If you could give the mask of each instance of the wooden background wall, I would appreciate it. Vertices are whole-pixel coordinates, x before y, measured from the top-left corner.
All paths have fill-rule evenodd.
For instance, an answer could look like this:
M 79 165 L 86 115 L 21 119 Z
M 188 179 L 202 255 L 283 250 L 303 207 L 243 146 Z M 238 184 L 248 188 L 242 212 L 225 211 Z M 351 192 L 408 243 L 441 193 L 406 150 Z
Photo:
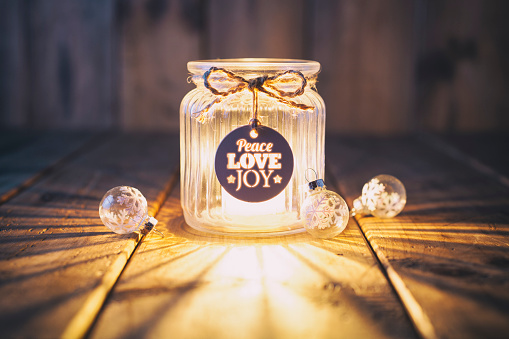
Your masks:
M 255 57 L 298 58 L 318 60 L 322 65 L 318 88 L 327 105 L 327 129 L 334 132 L 377 134 L 402 133 L 425 130 L 438 132 L 505 131 L 509 130 L 509 19 L 509 2 L 473 0 L 260 0 L 0 0 L 0 126 L 26 128 L 63 128 L 178 129 L 178 107 L 182 98 L 192 87 L 187 82 L 186 61 L 209 58 Z

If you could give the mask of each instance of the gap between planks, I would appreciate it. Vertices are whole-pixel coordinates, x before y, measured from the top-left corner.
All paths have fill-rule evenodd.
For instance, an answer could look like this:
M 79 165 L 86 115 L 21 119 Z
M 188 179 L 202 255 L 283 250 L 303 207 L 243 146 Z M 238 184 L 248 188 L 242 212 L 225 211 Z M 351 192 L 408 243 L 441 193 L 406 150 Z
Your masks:
M 370 241 L 364 232 L 357 219 L 359 216 L 349 218 L 354 220 L 356 225 L 363 237 L 370 251 L 377 262 L 390 287 L 393 289 L 397 298 L 400 302 L 408 318 L 412 324 L 417 335 L 424 339 L 434 339 L 438 338 L 431 321 L 405 284 L 403 280 L 390 263 L 378 246 Z M 344 195 L 339 188 L 338 182 L 332 172 L 328 171 L 326 165 L 326 175 L 330 180 L 332 185 L 342 197 Z
M 83 338 L 91 331 L 94 324 L 104 306 L 107 299 L 128 263 L 136 249 L 144 238 L 141 234 L 137 236 L 139 237 L 127 239 L 127 244 L 123 249 L 114 262 L 103 276 L 98 286 L 91 292 L 82 306 L 73 317 L 62 334 L 61 338 Z M 154 202 L 154 217 L 156 217 L 167 198 L 175 187 L 179 177 L 179 171 L 177 166 Z
M 429 339 L 437 338 L 436 332 L 429 318 L 408 288 L 401 277 L 393 267 L 382 251 L 375 242 L 371 241 L 360 226 L 358 218 L 362 216 L 357 216 L 353 218 L 372 253 L 380 265 L 382 271 L 401 302 L 416 331 L 422 338 Z M 419 134 L 417 138 L 430 148 L 443 154 L 452 159 L 464 164 L 480 174 L 493 179 L 504 186 L 509 187 L 509 179 L 494 169 L 462 151 L 437 136 L 427 133 Z M 341 194 L 338 183 L 335 177 L 332 173 L 328 173 L 328 176 L 333 179 L 333 185 Z
M 169 330 L 176 337 L 258 338 L 269 337 L 279 338 L 296 337 L 336 337 L 339 323 L 342 334 L 349 333 L 346 337 L 390 337 L 412 338 L 417 337 L 402 307 L 396 299 L 362 237 L 354 225 L 346 230 L 352 239 L 344 237 L 337 242 L 317 240 L 305 233 L 296 235 L 255 238 L 211 235 L 191 229 L 183 219 L 178 188 L 174 190 L 159 214 L 170 237 L 156 241 L 142 241 L 122 274 L 90 334 L 90 338 L 117 337 L 166 337 Z M 201 325 L 189 328 L 192 323 Z
M 0 196 L 0 205 L 4 204 L 27 189 L 32 186 L 45 177 L 55 172 L 66 164 L 84 154 L 89 152 L 100 145 L 106 140 L 112 137 L 108 137 L 106 132 L 97 134 L 93 134 L 79 146 L 75 149 L 64 155 L 54 162 L 49 164 L 48 166 L 35 173 L 25 181 L 1 195 Z
M 67 338 L 81 338 L 87 335 L 92 328 L 107 299 L 128 263 L 144 237 L 140 236 L 135 239 L 131 239 L 129 244 L 124 248 L 115 262 L 104 276 L 99 285 L 89 296 L 83 306 L 75 315 L 67 327 L 62 337 Z M 356 224 L 387 280 L 389 284 L 394 291 L 419 336 L 428 339 L 437 338 L 435 331 L 428 317 L 384 254 L 378 246 L 370 241 L 360 226 L 358 220 L 354 218 Z M 426 135 L 424 140 L 432 147 L 438 149 L 450 157 L 463 162 L 482 174 L 494 177 L 507 186 L 509 181 L 491 169 L 459 151 L 445 142 Z M 174 188 L 178 177 L 178 170 L 175 170 L 156 200 L 155 217 L 159 213 L 161 206 Z M 80 154 L 88 143 L 59 161 L 54 165 L 42 171 L 39 177 L 55 170 L 62 164 Z M 329 171 L 327 175 L 335 188 L 339 190 L 336 178 Z

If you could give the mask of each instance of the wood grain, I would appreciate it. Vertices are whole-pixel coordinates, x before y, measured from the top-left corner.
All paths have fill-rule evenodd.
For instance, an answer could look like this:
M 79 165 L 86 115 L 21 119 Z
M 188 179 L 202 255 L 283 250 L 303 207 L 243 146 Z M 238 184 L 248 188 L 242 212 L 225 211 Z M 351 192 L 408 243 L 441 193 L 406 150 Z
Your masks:
M 302 38 L 303 30 L 306 25 L 303 0 L 294 1 L 290 0 L 278 1 L 265 0 L 256 2 L 244 0 L 239 1 L 231 0 L 214 0 L 209 3 L 207 20 L 209 28 L 206 38 L 209 42 L 208 58 L 270 57 L 268 58 L 290 58 L 297 59 L 302 58 L 304 42 Z
M 27 94 L 29 101 L 28 113 L 29 117 L 28 125 L 40 128 L 80 128 L 109 127 L 114 124 L 113 105 L 116 91 L 113 77 L 114 53 L 113 18 L 114 0 L 74 1 L 45 1 L 38 0 L 24 3 L 25 23 L 27 30 L 29 86 Z
M 320 62 L 323 70 L 319 77 L 318 89 L 327 106 L 327 130 L 352 134 L 358 132 L 374 134 L 384 134 L 410 131 L 412 127 L 414 58 L 414 44 L 413 25 L 414 3 L 410 1 L 314 1 L 314 32 L 312 46 L 312 58 Z
M 507 60 L 509 53 L 507 38 L 509 31 L 505 14 L 509 9 L 508 3 L 504 1 L 448 0 L 450 1 L 427 1 L 423 7 L 421 24 L 416 29 L 421 37 L 421 44 L 416 60 L 417 95 L 415 108 L 419 128 L 443 132 L 466 131 L 498 131 L 506 129 L 509 120 L 506 113 L 509 107 L 509 100 L 506 94 L 509 89 L 507 79 L 509 72 Z
M 273 1 L 225 0 L 128 0 L 26 1 L 4 0 L 0 5 L 0 121 L 6 127 L 67 128 L 101 128 L 114 126 L 126 129 L 164 130 L 177 129 L 177 113 L 182 97 L 193 87 L 186 84 L 188 61 L 209 58 L 262 57 L 315 59 L 323 65 L 318 87 L 328 107 L 328 130 L 343 133 L 386 134 L 417 131 L 508 131 L 509 50 L 507 40 L 509 25 L 505 14 L 509 7 L 506 1 L 450 0 L 446 1 L 286 0 Z
M 509 329 L 509 290 L 506 285 L 509 280 L 509 217 L 507 213 L 509 205 L 509 188 L 472 168 L 466 163 L 460 162 L 414 138 L 366 139 L 353 139 L 329 140 L 329 149 L 334 149 L 334 156 L 329 156 L 329 168 L 339 179 L 339 188 L 350 204 L 360 193 L 363 183 L 378 174 L 384 173 L 393 175 L 401 179 L 407 189 L 408 203 L 402 214 L 393 219 L 381 219 L 369 216 L 355 217 L 378 257 L 386 263 L 386 269 L 391 269 L 430 321 L 437 336 L 443 338 L 488 338 L 504 337 Z M 412 305 L 402 298 L 409 312 L 413 314 Z
M 442 135 L 441 138 L 467 156 L 490 168 L 494 171 L 507 178 L 509 178 L 509 158 L 501 155 L 509 153 L 509 135 L 506 133 L 476 133 L 474 134 L 470 133 L 468 134 L 454 135 L 446 136 Z
M 202 28 L 200 1 L 141 0 L 143 1 L 125 1 L 119 2 L 118 28 L 121 35 L 120 46 L 121 78 L 120 101 L 120 123 L 123 128 L 131 130 L 178 130 L 179 122 L 179 109 L 181 100 L 194 86 L 187 83 L 188 74 L 186 62 L 203 58 L 200 54 Z
M 305 234 L 270 238 L 250 238 L 224 237 L 201 233 L 189 227 L 183 219 L 178 187 L 165 203 L 159 215 L 160 222 L 157 226 L 167 235 L 163 240 L 151 235 L 139 247 L 121 277 L 91 333 L 91 338 L 155 338 L 167 336 L 182 338 L 327 338 L 331 337 L 410 338 L 415 336 L 408 320 L 367 247 L 356 225 L 351 223 L 343 234 L 331 240 L 316 240 Z
M 68 132 L 67 133 L 45 132 L 2 131 L 0 138 L 0 204 L 9 199 L 23 189 L 31 185 L 39 178 L 78 153 L 82 147 L 92 147 L 92 142 L 94 134 L 89 132 L 74 133 Z
M 29 93 L 27 93 L 29 76 L 27 58 L 28 58 L 24 14 L 24 7 L 22 1 L 12 0 L 5 0 L 0 3 L 0 126 L 19 127 L 27 125 L 28 119 L 27 102 L 29 99 Z
M 113 285 L 140 238 L 136 235 L 116 235 L 103 226 L 98 216 L 98 203 L 108 189 L 118 185 L 131 185 L 140 189 L 149 201 L 151 213 L 156 214 L 164 198 L 170 176 L 178 161 L 176 149 L 178 143 L 177 138 L 163 135 L 144 135 L 137 134 L 116 137 L 51 174 L 0 207 L 0 292 L 3 296 L 0 302 L 0 327 L 3 337 L 56 337 L 70 333 L 72 337 L 81 337 L 88 329 L 96 313 L 84 312 L 84 308 L 98 311 L 109 289 L 104 287 Z M 89 314 L 88 318 L 80 317 L 76 328 L 68 328 L 76 314 Z M 91 300 L 90 295 L 102 297 Z

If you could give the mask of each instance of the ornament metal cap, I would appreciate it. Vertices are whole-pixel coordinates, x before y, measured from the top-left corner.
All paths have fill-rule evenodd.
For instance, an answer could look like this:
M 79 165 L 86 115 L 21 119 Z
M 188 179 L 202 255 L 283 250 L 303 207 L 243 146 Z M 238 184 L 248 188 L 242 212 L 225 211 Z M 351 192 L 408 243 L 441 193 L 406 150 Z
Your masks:
M 310 190 L 313 190 L 317 188 L 318 187 L 325 187 L 325 185 L 323 179 L 318 179 L 313 181 L 312 181 L 308 183 L 308 186 Z
M 153 230 L 163 237 L 165 236 L 162 233 L 153 227 L 158 223 L 158 220 L 153 217 L 149 216 L 148 219 L 140 229 L 140 231 L 143 235 L 147 235 L 149 233 Z

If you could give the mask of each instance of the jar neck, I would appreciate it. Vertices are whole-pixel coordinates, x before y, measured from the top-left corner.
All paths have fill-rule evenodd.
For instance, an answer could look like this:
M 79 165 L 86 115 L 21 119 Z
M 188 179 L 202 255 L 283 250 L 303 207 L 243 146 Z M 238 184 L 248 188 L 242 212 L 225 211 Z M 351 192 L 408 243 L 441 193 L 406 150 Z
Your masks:
M 242 75 L 238 75 L 246 80 L 250 81 L 249 80 L 265 76 L 271 77 L 284 72 L 285 71 L 277 72 L 251 72 L 247 71 Z M 204 81 L 204 77 L 203 73 L 192 73 L 188 78 L 188 82 L 193 83 L 199 88 L 205 88 Z M 316 85 L 317 81 L 318 73 L 317 73 L 306 76 L 304 76 L 307 83 L 305 89 L 316 89 Z M 282 86 L 282 89 L 285 89 L 285 87 L 292 88 L 295 84 L 290 82 Z
M 301 83 L 301 77 L 305 78 L 308 86 L 313 88 L 316 83 L 317 76 L 320 71 L 320 64 L 315 61 L 306 60 L 288 59 L 252 58 L 243 58 L 241 59 L 224 59 L 206 60 L 190 61 L 187 66 L 191 74 L 189 79 L 199 87 L 203 86 L 204 82 L 204 76 L 213 69 L 218 70 L 224 70 L 225 72 L 214 72 L 217 80 L 227 86 L 240 82 L 248 82 L 253 79 L 266 77 L 270 79 L 279 75 L 283 76 L 277 80 L 277 83 L 286 87 L 295 87 L 295 83 Z M 233 76 L 227 76 L 226 72 Z M 282 75 L 286 72 L 288 75 Z

